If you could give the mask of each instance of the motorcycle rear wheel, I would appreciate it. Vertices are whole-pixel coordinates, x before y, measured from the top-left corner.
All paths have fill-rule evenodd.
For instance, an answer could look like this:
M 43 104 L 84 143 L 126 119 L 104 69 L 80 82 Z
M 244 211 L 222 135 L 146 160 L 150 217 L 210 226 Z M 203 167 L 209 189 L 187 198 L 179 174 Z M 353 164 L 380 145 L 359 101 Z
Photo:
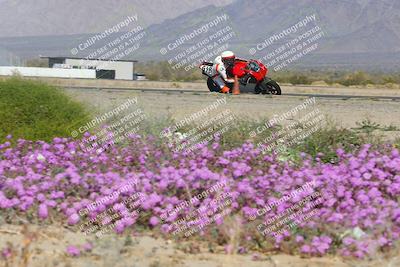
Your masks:
M 210 92 L 218 92 L 220 91 L 220 87 L 215 83 L 211 77 L 208 77 L 207 82 L 208 90 L 209 88 Z

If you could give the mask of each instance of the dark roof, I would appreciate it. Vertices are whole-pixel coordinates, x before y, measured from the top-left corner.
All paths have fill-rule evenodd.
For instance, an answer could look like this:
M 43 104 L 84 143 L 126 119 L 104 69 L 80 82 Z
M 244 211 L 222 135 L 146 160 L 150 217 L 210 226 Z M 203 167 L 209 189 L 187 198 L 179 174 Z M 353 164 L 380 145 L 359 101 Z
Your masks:
M 52 56 L 40 56 L 40 58 L 46 58 L 51 59 L 49 58 L 60 59 L 76 59 L 91 60 L 108 61 L 125 62 L 139 62 L 136 60 L 113 60 L 101 59 L 91 58 L 93 59 L 88 59 L 79 57 L 63 56 L 56 56 L 58 57 Z

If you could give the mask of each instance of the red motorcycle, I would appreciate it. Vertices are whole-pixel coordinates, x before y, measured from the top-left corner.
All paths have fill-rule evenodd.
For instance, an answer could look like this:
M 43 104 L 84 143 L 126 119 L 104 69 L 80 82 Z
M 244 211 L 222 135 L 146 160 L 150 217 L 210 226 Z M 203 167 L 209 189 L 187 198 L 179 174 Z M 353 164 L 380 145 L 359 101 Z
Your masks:
M 234 64 L 232 68 L 228 68 L 228 76 L 232 77 L 237 76 L 239 80 L 241 93 L 269 94 L 277 95 L 281 95 L 281 89 L 278 83 L 271 79 L 266 76 L 268 72 L 267 67 L 260 62 L 256 60 L 252 60 L 246 61 L 247 60 L 236 59 Z M 212 76 L 212 69 L 213 63 L 209 62 L 204 62 L 199 66 L 201 70 L 202 68 L 202 73 L 208 77 L 207 82 L 208 89 L 212 92 L 219 92 L 220 90 L 219 86 L 213 81 Z M 229 88 L 232 93 L 233 83 L 226 83 Z

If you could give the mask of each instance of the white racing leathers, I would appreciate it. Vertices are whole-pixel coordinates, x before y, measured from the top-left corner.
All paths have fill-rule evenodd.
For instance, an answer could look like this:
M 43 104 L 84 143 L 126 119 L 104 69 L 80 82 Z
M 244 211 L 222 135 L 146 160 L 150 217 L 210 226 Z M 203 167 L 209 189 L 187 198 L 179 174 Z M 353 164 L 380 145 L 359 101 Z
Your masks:
M 212 67 L 211 73 L 212 78 L 217 85 L 222 89 L 225 85 L 225 83 L 232 83 L 235 81 L 232 79 L 228 79 L 226 68 L 222 60 L 222 58 L 223 57 L 219 56 L 215 58 L 214 63 Z

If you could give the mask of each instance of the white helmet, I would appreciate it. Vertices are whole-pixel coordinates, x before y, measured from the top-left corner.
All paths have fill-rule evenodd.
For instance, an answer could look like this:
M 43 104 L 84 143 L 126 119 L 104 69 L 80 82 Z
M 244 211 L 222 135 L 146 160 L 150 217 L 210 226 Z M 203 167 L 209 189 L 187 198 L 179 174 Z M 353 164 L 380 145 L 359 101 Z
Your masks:
M 225 51 L 221 53 L 222 60 L 223 59 L 235 58 L 235 54 L 231 51 Z
M 229 65 L 233 65 L 234 61 L 236 57 L 234 53 L 231 51 L 225 51 L 221 53 L 222 60 L 225 64 Z

